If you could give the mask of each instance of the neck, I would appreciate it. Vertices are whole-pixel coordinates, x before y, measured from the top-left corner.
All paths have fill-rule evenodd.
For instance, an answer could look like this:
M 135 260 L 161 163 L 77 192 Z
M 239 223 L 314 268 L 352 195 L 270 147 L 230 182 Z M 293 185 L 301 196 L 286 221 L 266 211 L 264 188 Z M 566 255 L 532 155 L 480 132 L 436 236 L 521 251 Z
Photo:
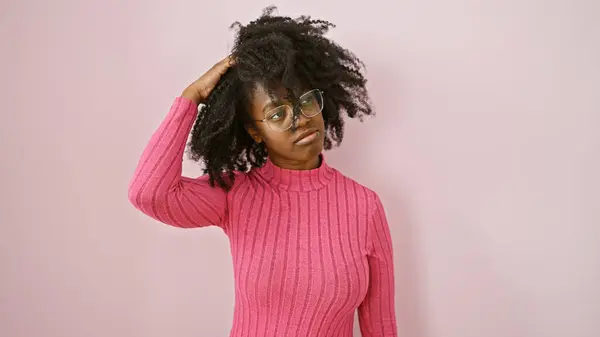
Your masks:
M 303 161 L 295 160 L 291 160 L 283 158 L 275 158 L 270 156 L 269 158 L 273 164 L 280 168 L 284 169 L 293 170 L 311 170 L 319 167 L 321 163 L 321 159 L 320 156 L 316 156 L 307 160 Z
M 255 172 L 269 184 L 280 189 L 294 191 L 301 191 L 305 192 L 319 189 L 324 187 L 335 178 L 336 171 L 329 166 L 321 153 L 316 159 L 299 163 L 287 161 L 280 161 L 276 164 L 270 157 L 262 168 L 258 168 Z

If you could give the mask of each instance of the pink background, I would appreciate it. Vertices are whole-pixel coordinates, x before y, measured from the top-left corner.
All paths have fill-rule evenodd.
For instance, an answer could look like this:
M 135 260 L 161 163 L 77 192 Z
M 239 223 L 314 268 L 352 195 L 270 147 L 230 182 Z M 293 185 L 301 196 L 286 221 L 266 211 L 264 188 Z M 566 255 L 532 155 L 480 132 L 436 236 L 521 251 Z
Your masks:
M 359 55 L 368 66 L 369 85 L 379 116 L 362 124 L 349 122 L 343 147 L 327 156 L 331 165 L 380 193 L 389 217 L 396 252 L 397 308 L 400 336 L 423 337 L 600 337 L 600 115 L 598 104 L 600 89 L 600 2 L 591 0 L 383 1 L 279 1 L 280 14 L 312 14 L 338 24 L 330 36 Z M 3 1 L 0 5 L 0 74 L 1 215 L 0 337 L 99 337 L 228 336 L 232 317 L 233 281 L 227 238 L 219 229 L 181 230 L 162 226 L 137 212 L 127 203 L 127 185 L 144 144 L 183 88 L 229 51 L 233 35 L 227 28 L 235 20 L 246 22 L 255 18 L 269 1 L 32 1 Z M 186 175 L 200 174 L 196 164 L 185 162 Z

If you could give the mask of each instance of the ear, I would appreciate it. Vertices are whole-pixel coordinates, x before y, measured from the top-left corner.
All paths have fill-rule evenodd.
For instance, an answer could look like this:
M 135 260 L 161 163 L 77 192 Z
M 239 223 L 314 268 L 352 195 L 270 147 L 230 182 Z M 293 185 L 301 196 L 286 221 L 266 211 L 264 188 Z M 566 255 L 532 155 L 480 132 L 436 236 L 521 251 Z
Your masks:
M 256 128 L 255 126 L 250 124 L 251 125 L 246 125 L 246 130 L 256 143 L 261 143 L 262 141 L 262 137 L 259 132 Z

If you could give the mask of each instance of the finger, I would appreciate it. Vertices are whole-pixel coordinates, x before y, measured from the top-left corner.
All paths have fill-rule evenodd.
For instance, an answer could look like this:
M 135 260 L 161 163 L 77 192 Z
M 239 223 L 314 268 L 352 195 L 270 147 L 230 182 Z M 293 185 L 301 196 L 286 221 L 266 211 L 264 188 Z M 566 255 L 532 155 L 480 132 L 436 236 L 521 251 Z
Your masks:
M 229 55 L 216 64 L 215 67 L 220 73 L 224 73 L 227 69 L 233 65 L 234 63 L 233 57 L 230 55 Z
M 224 58 L 219 62 L 221 64 L 232 65 L 234 61 L 233 55 L 230 54 Z
M 207 81 L 214 86 L 219 80 L 227 71 L 230 67 L 232 58 L 231 56 L 227 56 L 227 57 L 223 59 L 214 65 L 208 72 L 204 74 L 203 79 Z
M 234 55 L 230 55 L 226 58 L 228 61 L 228 65 L 231 66 L 235 65 L 236 63 L 236 61 L 234 57 L 232 56 Z
M 228 58 L 225 58 L 221 60 L 213 65 L 207 72 L 208 73 L 215 72 L 213 71 L 218 71 L 218 72 L 223 68 L 227 66 L 228 62 Z

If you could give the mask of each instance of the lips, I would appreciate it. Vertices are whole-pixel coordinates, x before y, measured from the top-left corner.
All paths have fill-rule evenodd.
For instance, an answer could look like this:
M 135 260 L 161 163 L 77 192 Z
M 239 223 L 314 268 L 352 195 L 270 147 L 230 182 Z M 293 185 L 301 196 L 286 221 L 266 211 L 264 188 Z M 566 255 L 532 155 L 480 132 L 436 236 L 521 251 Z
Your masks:
M 294 142 L 295 143 L 300 143 L 305 139 L 310 138 L 314 138 L 313 135 L 318 132 L 318 129 L 309 129 L 299 134 L 296 138 Z

